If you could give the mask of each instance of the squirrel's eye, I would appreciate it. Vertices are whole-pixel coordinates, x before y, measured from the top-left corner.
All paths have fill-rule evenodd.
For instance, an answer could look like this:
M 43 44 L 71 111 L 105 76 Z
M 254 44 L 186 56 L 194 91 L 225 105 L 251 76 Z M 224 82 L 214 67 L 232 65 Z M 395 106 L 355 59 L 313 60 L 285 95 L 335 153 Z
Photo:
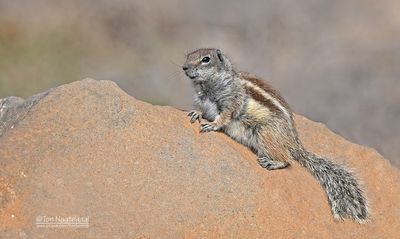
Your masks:
M 205 56 L 207 57 L 203 57 L 201 61 L 204 63 L 208 63 L 210 61 L 210 57 L 209 57 Z

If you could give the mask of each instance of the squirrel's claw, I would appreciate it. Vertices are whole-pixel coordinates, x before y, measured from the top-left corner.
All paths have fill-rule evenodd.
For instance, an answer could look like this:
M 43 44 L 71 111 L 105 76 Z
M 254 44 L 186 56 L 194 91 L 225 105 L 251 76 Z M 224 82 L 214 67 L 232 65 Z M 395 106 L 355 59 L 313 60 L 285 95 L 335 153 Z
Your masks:
M 200 132 L 207 132 L 216 131 L 217 129 L 217 128 L 214 124 L 210 123 L 203 123 L 205 124 L 201 124 Z
M 261 157 L 257 159 L 259 163 L 263 168 L 265 168 L 269 170 L 281 169 L 286 167 L 289 166 L 289 163 L 285 162 L 277 161 L 273 160 L 268 157 Z
M 196 111 L 190 111 L 188 114 L 189 117 L 191 117 L 190 122 L 193 123 L 197 120 L 198 120 L 200 124 L 201 115 L 202 114 Z

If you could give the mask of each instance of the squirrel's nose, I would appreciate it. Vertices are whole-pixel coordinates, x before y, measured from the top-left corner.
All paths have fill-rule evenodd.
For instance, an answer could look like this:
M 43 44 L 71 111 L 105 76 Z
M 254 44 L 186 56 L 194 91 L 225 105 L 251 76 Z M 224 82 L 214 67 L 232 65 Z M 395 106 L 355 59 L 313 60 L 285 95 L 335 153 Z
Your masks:
M 190 68 L 186 65 L 183 65 L 182 68 L 184 71 L 188 70 Z

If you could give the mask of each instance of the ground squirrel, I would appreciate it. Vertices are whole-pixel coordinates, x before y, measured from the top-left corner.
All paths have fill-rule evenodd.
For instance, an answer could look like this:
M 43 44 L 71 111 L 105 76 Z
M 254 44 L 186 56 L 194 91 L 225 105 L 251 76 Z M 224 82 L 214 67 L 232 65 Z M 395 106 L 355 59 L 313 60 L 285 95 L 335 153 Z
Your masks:
M 290 160 L 294 160 L 307 169 L 320 183 L 325 190 L 335 219 L 351 218 L 360 223 L 365 222 L 369 214 L 365 195 L 355 177 L 344 167 L 307 151 L 300 141 L 294 123 L 291 109 L 281 95 L 268 84 L 256 76 L 246 73 L 236 71 L 228 57 L 218 49 L 196 49 L 187 55 L 186 61 L 182 67 L 185 73 L 192 81 L 195 91 L 194 104 L 197 109 L 188 114 L 192 123 L 203 118 L 210 122 L 201 124 L 201 132 L 221 131 L 237 141 L 249 147 L 258 157 L 258 161 L 261 166 L 269 170 L 281 169 L 288 166 Z

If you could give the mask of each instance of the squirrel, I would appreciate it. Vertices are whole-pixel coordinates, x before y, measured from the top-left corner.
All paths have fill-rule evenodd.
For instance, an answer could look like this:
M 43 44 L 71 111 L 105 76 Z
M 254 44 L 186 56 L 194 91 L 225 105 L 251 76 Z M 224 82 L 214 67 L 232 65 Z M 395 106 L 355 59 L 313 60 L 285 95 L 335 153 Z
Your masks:
M 264 168 L 271 170 L 282 169 L 289 166 L 289 160 L 294 160 L 307 169 L 319 182 L 326 192 L 334 218 L 339 221 L 347 218 L 352 219 L 359 223 L 363 223 L 367 221 L 369 214 L 367 199 L 357 180 L 353 174 L 343 166 L 334 163 L 324 158 L 307 151 L 299 139 L 293 118 L 292 112 L 288 104 L 279 93 L 259 77 L 243 72 L 236 71 L 229 58 L 218 49 L 210 48 L 196 50 L 188 54 L 182 68 L 188 78 L 190 78 L 195 91 L 194 102 L 196 110 L 190 111 L 188 115 L 191 123 L 205 119 L 210 122 L 201 124 L 200 132 L 221 131 L 240 143 L 248 147 L 257 155 L 259 164 Z

